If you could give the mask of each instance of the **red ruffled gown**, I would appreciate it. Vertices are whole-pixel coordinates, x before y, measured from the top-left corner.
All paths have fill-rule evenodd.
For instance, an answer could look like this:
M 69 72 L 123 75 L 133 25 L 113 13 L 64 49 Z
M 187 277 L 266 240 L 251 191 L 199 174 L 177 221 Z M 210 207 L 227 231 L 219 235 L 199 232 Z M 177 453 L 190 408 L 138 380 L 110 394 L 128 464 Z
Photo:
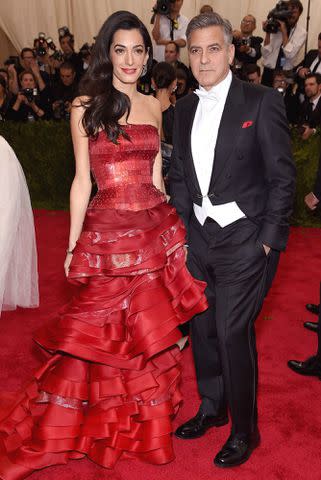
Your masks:
M 171 438 L 172 427 L 171 422 L 181 400 L 178 384 L 180 377 L 180 352 L 175 344 L 182 335 L 176 327 L 207 308 L 204 292 L 205 284 L 193 278 L 186 268 L 184 250 L 185 230 L 173 207 L 166 203 L 165 196 L 151 184 L 153 162 L 159 147 L 158 131 L 154 126 L 140 124 L 123 127 L 131 140 L 120 136 L 118 146 L 109 141 L 103 132 L 89 144 L 91 168 L 98 186 L 98 192 L 90 204 L 85 219 L 82 233 L 75 249 L 70 270 L 69 280 L 80 285 L 80 293 L 59 314 L 51 323 L 36 333 L 35 341 L 51 354 L 49 361 L 34 375 L 34 379 L 0 415 L 0 478 L 4 480 L 16 480 L 24 478 L 36 470 L 86 456 L 104 467 L 112 468 L 120 457 L 133 456 L 154 464 L 169 463 L 174 457 Z

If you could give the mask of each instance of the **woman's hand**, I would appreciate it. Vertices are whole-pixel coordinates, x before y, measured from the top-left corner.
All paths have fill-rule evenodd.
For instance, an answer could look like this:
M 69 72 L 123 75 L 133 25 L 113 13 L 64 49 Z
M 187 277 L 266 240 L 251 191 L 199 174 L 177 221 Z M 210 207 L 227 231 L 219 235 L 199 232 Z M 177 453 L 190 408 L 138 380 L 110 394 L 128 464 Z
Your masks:
M 70 276 L 69 275 L 69 271 L 70 265 L 73 255 L 72 253 L 67 253 L 64 264 L 64 268 L 66 277 Z

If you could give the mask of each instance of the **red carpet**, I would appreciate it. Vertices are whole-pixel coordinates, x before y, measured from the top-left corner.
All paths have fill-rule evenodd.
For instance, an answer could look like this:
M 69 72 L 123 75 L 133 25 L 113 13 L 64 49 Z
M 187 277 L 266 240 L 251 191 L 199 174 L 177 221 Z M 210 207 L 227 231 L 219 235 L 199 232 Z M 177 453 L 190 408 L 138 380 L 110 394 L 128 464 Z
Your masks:
M 260 369 L 259 408 L 262 443 L 246 464 L 231 471 L 221 471 L 213 466 L 212 459 L 229 434 L 229 427 L 211 430 L 203 439 L 191 441 L 175 440 L 176 462 L 160 467 L 151 466 L 135 461 L 121 461 L 114 471 L 105 470 L 86 460 L 72 461 L 66 466 L 55 467 L 33 474 L 31 478 L 35 480 L 99 480 L 189 480 L 194 479 L 243 480 L 321 480 L 321 382 L 317 379 L 300 377 L 289 370 L 286 365 L 288 358 L 304 359 L 316 351 L 316 335 L 303 329 L 302 322 L 307 319 L 316 320 L 314 316 L 305 312 L 304 304 L 308 302 L 318 302 L 319 283 L 321 279 L 321 229 L 294 228 L 291 232 L 289 247 L 282 257 L 277 277 L 257 324 L 257 332 Z M 18 390 L 30 377 L 32 372 L 42 360 L 42 355 L 32 342 L 32 332 L 70 298 L 73 289 L 65 281 L 63 271 L 64 252 L 67 244 L 68 226 L 68 215 L 64 212 L 37 211 L 35 215 L 39 256 L 41 307 L 36 310 L 21 310 L 3 313 L 1 319 L 0 382 L 3 390 Z M 175 421 L 175 426 L 195 414 L 198 404 L 191 352 L 189 348 L 184 354 L 184 367 L 182 389 L 185 401 Z

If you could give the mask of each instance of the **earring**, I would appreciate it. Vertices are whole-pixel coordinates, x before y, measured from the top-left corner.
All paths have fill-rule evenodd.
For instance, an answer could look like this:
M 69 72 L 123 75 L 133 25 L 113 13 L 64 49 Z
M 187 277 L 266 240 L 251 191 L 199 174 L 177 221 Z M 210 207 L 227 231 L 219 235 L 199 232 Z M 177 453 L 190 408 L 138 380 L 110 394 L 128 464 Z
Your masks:
M 147 64 L 143 65 L 141 73 L 141 75 L 139 76 L 144 77 L 146 75 L 147 71 L 147 65 L 145 65 Z

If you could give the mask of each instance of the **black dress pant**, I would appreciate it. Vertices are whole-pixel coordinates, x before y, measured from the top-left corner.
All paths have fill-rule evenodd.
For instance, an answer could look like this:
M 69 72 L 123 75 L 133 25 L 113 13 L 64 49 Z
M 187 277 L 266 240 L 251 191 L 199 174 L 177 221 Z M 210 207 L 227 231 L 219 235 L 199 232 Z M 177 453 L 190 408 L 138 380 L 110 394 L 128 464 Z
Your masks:
M 261 309 L 267 285 L 269 255 L 265 254 L 263 246 L 257 239 L 259 228 L 257 224 L 247 218 L 241 219 L 222 229 L 214 220 L 207 219 L 203 227 L 193 215 L 189 228 L 189 246 L 187 263 L 191 272 L 196 278 L 206 281 L 208 286 L 206 292 L 209 303 L 209 309 L 192 320 L 191 330 L 193 351 L 199 392 L 202 398 L 201 410 L 209 415 L 215 415 L 228 405 L 232 421 L 232 433 L 251 433 L 257 426 L 257 408 L 256 404 L 257 382 L 257 357 L 254 322 Z

